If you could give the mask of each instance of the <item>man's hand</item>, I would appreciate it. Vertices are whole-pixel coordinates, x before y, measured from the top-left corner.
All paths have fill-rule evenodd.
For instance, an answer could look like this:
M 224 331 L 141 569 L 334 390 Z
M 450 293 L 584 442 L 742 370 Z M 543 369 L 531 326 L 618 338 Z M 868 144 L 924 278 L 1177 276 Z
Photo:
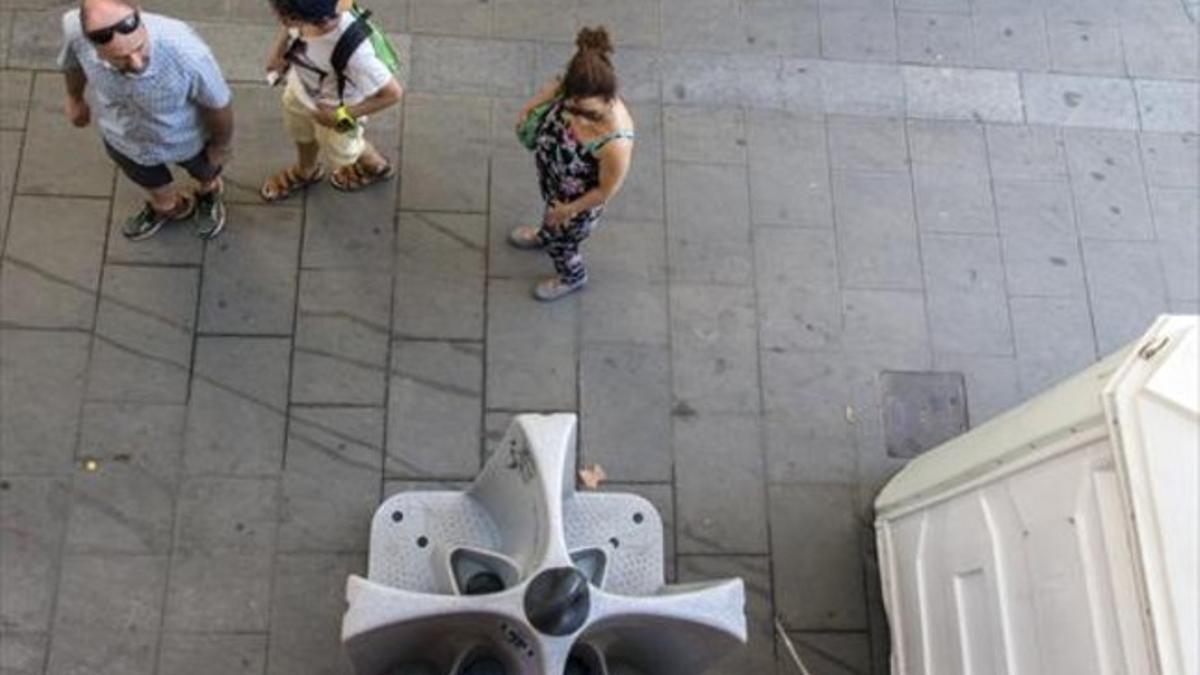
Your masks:
M 66 102 L 66 115 L 71 124 L 76 127 L 86 127 L 90 122 L 91 113 L 89 103 L 82 97 L 78 97 L 68 96 Z
M 555 229 L 560 228 L 574 218 L 576 214 L 570 204 L 568 204 L 557 201 L 553 203 L 546 216 L 546 224 Z
M 317 102 L 318 109 L 312 113 L 313 120 L 318 124 L 324 127 L 336 129 L 337 125 L 337 119 L 335 115 L 336 107 Z
M 206 147 L 206 155 L 209 164 L 214 167 L 222 167 L 229 161 L 230 151 L 228 146 L 222 146 L 211 144 Z

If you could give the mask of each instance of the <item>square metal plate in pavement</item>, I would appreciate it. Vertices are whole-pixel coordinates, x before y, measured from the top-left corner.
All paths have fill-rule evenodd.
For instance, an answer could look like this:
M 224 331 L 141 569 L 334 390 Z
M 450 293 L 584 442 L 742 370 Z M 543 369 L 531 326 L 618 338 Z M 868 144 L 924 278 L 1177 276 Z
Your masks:
M 957 372 L 883 372 L 881 378 L 885 445 L 889 457 L 912 458 L 966 431 L 968 427 L 965 386 L 962 374 Z

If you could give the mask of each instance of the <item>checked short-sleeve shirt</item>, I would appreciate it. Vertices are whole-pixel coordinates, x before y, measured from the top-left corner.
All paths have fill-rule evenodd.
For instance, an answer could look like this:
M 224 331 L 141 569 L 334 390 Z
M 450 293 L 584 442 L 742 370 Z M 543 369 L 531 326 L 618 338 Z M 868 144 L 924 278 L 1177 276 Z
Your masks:
M 63 69 L 82 69 L 88 81 L 96 122 L 106 142 L 120 153 L 145 166 L 186 161 L 200 153 L 208 138 L 200 116 L 200 107 L 212 109 L 223 108 L 231 102 L 231 92 L 210 49 L 186 23 L 144 11 L 141 16 L 149 34 L 150 50 L 146 70 L 136 74 L 121 73 L 102 60 L 83 33 L 79 9 L 66 12 L 63 17 L 64 47 L 58 62 Z

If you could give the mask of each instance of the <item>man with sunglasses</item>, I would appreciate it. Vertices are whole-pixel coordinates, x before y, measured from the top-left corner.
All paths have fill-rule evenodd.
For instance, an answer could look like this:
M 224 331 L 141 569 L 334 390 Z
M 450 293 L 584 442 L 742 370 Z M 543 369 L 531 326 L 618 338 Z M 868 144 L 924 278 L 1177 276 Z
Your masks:
M 225 225 L 221 170 L 228 157 L 233 133 L 232 95 L 209 48 L 189 26 L 176 20 L 145 12 L 127 0 L 82 0 L 79 9 L 68 11 L 63 18 L 65 44 L 60 57 L 67 88 L 66 113 L 73 125 L 83 127 L 91 122 L 94 107 L 97 124 L 108 153 L 129 179 L 146 190 L 149 198 L 143 207 L 125 221 L 121 232 L 133 241 L 149 238 L 167 223 L 195 217 L 197 235 L 207 240 L 217 236 Z M 168 163 L 183 167 L 199 183 L 194 196 L 177 190 Z

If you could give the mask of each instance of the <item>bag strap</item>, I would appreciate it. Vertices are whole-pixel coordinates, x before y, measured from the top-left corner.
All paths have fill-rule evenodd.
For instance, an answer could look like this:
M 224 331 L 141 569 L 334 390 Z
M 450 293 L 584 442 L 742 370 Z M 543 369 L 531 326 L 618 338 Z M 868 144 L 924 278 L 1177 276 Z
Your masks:
M 631 129 L 618 129 L 588 143 L 585 147 L 588 153 L 593 153 L 607 145 L 610 141 L 623 138 L 631 139 L 635 139 L 635 132 Z
M 331 64 L 337 78 L 337 89 L 339 101 L 343 103 L 345 87 L 347 80 L 345 72 L 349 61 L 358 48 L 375 32 L 368 21 L 372 13 L 368 8 L 357 13 L 354 20 L 340 36 L 331 56 Z

